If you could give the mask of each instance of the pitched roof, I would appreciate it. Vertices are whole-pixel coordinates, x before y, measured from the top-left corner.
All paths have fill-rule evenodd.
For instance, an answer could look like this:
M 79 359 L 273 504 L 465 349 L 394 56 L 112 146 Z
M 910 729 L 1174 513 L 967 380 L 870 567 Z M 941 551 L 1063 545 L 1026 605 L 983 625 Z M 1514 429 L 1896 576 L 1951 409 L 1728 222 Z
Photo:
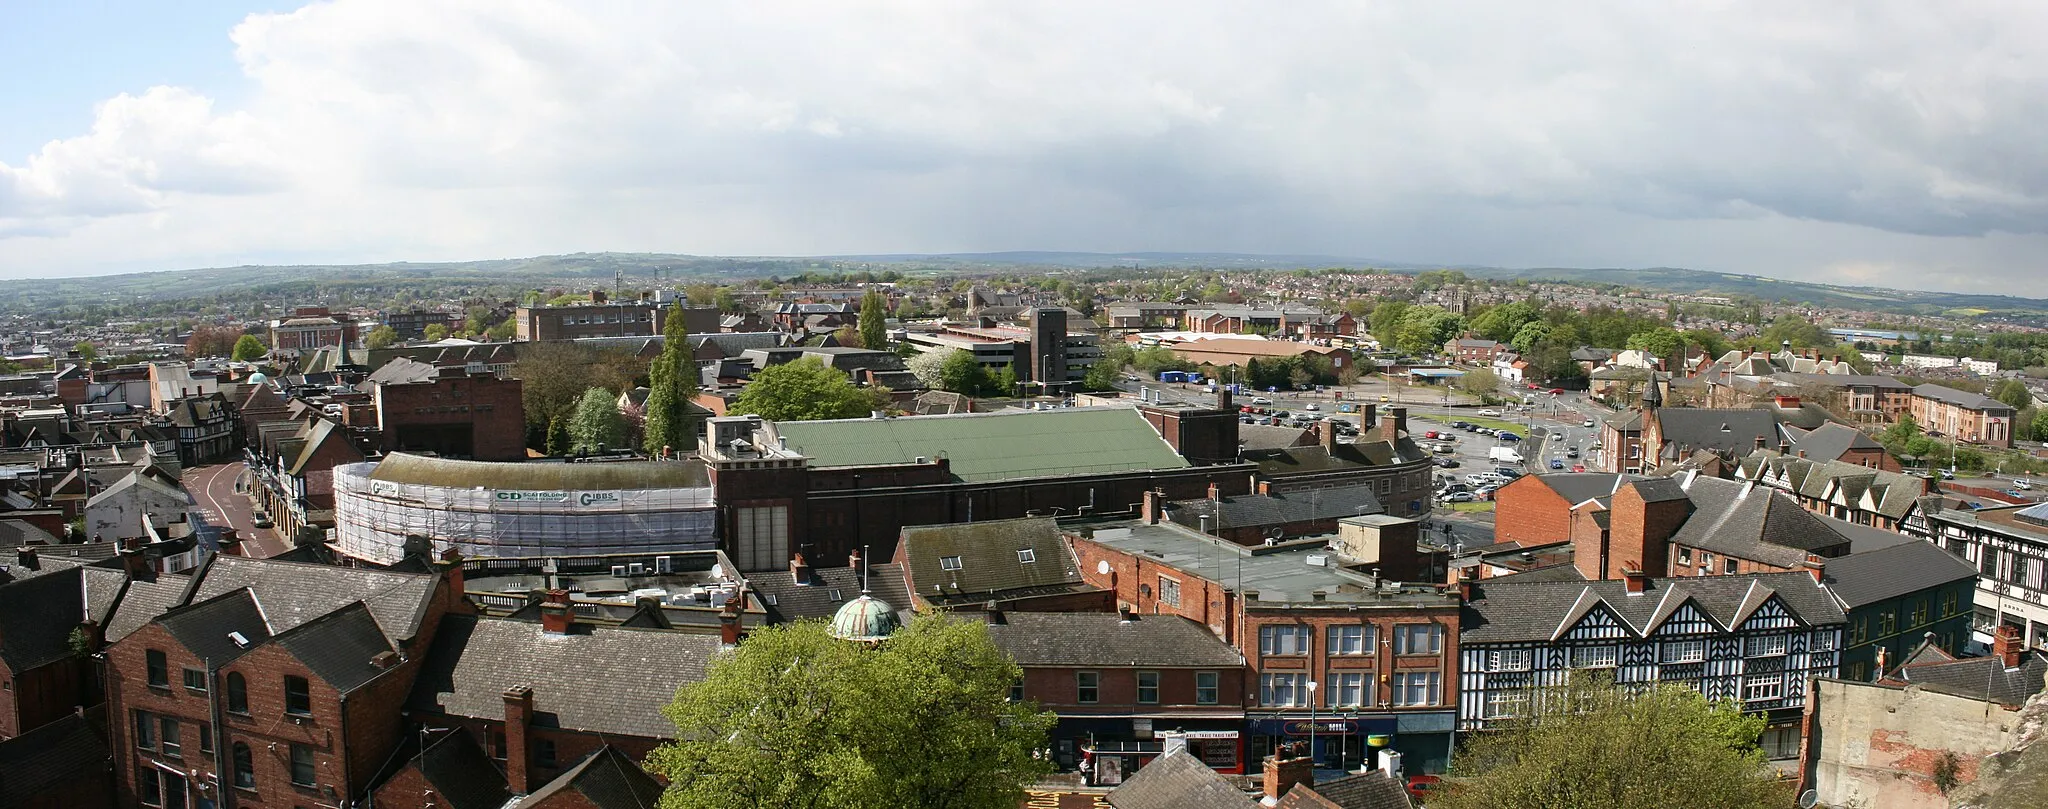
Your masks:
M 2029 698 L 2043 691 L 2048 681 L 2048 655 L 2036 650 L 2023 651 L 2020 667 L 2008 669 L 1996 655 L 1957 659 L 1923 641 L 1922 649 L 1907 657 L 1909 662 L 1887 677 L 1885 681 L 1913 683 L 1934 691 L 2012 706 L 2024 704 Z
M 511 796 L 505 779 L 490 756 L 467 730 L 455 728 L 442 732 L 406 764 L 417 771 L 448 809 L 501 809 Z
M 184 594 L 190 585 L 189 577 L 182 575 L 160 575 L 156 581 L 133 580 L 128 583 L 126 590 L 106 625 L 105 640 L 110 643 L 120 640 L 181 603 Z
M 255 595 L 248 588 L 241 588 L 168 611 L 156 619 L 179 643 L 198 657 L 218 665 L 237 658 L 256 645 L 272 637 L 273 632 Z
M 488 486 L 495 489 L 554 491 L 615 490 L 636 490 L 709 487 L 709 479 L 702 463 L 686 462 L 528 463 L 467 461 L 392 452 L 379 463 L 369 477 L 376 481 L 450 487 Z
M 1240 447 L 1251 450 L 1278 449 L 1288 447 L 1304 446 L 1314 443 L 1314 436 L 1308 429 L 1273 425 L 1243 424 L 1239 427 Z
M 1962 580 L 1972 580 L 1978 575 L 1975 567 L 1930 542 L 1909 539 L 1898 544 L 1830 559 L 1825 563 L 1824 574 L 1830 588 L 1847 608 L 1851 609 L 1880 602 L 1910 593 Z
M 1070 667 L 1079 666 L 1231 667 L 1244 665 L 1243 656 L 1200 624 L 1176 615 L 1133 616 L 1129 621 L 1114 613 L 1060 613 L 1003 611 L 991 619 L 988 629 L 992 641 L 1022 666 Z
M 517 807 L 546 807 L 555 795 L 572 792 L 582 796 L 585 802 L 574 804 L 599 809 L 652 809 L 660 804 L 664 787 L 644 770 L 630 757 L 608 744 L 600 748 L 547 784 L 519 801 Z
M 1642 475 L 1595 472 L 1573 473 L 1569 471 L 1528 476 L 1549 488 L 1567 502 L 1574 505 L 1590 500 L 1609 496 L 1623 483 L 1648 480 Z
M 1233 786 L 1212 768 L 1183 749 L 1156 757 L 1106 796 L 1109 804 L 1117 809 L 1251 809 L 1257 805 L 1246 793 Z
M 2000 401 L 1988 396 L 1929 383 L 1913 387 L 1913 395 L 1946 403 L 1972 410 L 1999 411 L 2010 413 L 2013 408 Z
M 1403 783 L 1381 772 L 1375 770 L 1359 773 L 1354 773 L 1317 784 L 1298 784 L 1285 795 L 1277 805 L 1281 809 L 1410 809 L 1413 805 Z
M 26 806 L 37 798 L 74 782 L 111 781 L 111 753 L 99 725 L 104 722 L 103 709 L 95 707 L 84 714 L 72 713 L 11 739 L 0 741 L 0 806 Z
M 1729 556 L 1766 563 L 1783 568 L 1796 568 L 1804 563 L 1809 553 L 1825 556 L 1845 554 L 1850 546 L 1849 539 L 1781 492 L 1769 487 L 1693 474 L 1688 475 L 1685 490 L 1693 505 L 1693 512 L 1669 541 Z
M 973 482 L 1189 467 L 1134 407 L 1094 407 L 880 419 L 861 419 L 776 423 L 775 430 L 793 450 L 810 458 L 813 467 L 863 466 L 913 463 L 916 458 L 946 459 L 950 472 L 958 479 Z
M 1652 411 L 1658 420 L 1663 442 L 1668 447 L 1682 447 L 1688 450 L 1704 448 L 1731 453 L 1745 453 L 1755 447 L 1758 438 L 1776 439 L 1777 423 L 1771 411 L 1754 409 L 1662 408 Z
M 359 568 L 288 562 L 228 555 L 214 555 L 201 573 L 192 601 L 200 601 L 241 588 L 249 588 L 262 604 L 272 630 L 281 633 L 359 601 L 364 602 L 389 641 L 395 646 L 416 636 L 439 579 L 436 575 L 400 573 Z
M 858 574 L 853 567 L 813 568 L 810 583 L 801 585 L 794 581 L 791 571 L 784 569 L 746 574 L 747 582 L 761 595 L 773 620 L 783 622 L 807 618 L 828 618 L 836 614 L 841 605 L 859 595 L 862 585 Z M 871 565 L 868 584 L 873 597 L 895 606 L 900 610 L 909 608 L 911 603 L 900 567 L 892 563 Z
M 1803 452 L 1806 459 L 1822 462 L 1836 460 L 1851 450 L 1883 450 L 1883 446 L 1855 428 L 1840 424 L 1828 423 L 1805 433 L 1793 441 L 1794 451 Z
M 1775 595 L 1804 625 L 1815 626 L 1844 623 L 1846 615 L 1830 594 L 1806 572 L 1650 579 L 1643 595 L 1628 596 L 1621 580 L 1545 582 L 1485 579 L 1474 584 L 1472 601 L 1467 602 L 1461 622 L 1460 643 L 1549 642 L 1569 628 L 1571 622 L 1595 609 L 1607 609 L 1639 636 L 1646 635 L 1688 599 L 1699 606 L 1709 619 L 1724 628 L 1739 625 L 1754 609 Z
M 74 567 L 0 586 L 0 660 L 16 675 L 71 655 L 69 636 L 85 619 L 84 576 L 80 568 Z
M 379 654 L 394 651 L 363 602 L 356 602 L 277 636 L 274 642 L 288 650 L 317 676 L 341 693 L 348 693 L 371 680 L 384 671 L 372 662 Z
M 409 704 L 412 708 L 465 717 L 495 719 L 504 716 L 503 691 L 521 685 L 533 688 L 536 713 L 551 715 L 555 728 L 649 738 L 672 738 L 675 730 L 661 712 L 682 685 L 700 681 L 721 644 L 716 635 L 579 624 L 570 634 L 550 635 L 536 622 L 451 615 L 445 616 L 418 674 Z
M 1083 585 L 1077 562 L 1052 517 L 1029 517 L 984 522 L 905 527 L 901 532 L 899 559 L 908 567 L 908 579 L 922 597 L 932 600 L 978 600 L 986 595 L 1045 588 L 1069 589 Z M 946 560 L 957 558 L 957 569 L 948 569 Z M 1032 561 L 1023 561 L 1024 551 L 1029 550 Z

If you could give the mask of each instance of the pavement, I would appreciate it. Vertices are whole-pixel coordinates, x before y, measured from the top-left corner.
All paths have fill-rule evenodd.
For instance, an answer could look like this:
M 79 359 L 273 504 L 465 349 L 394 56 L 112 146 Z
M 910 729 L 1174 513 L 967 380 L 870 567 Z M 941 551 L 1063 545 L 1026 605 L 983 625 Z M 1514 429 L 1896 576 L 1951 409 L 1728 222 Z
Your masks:
M 232 527 L 242 540 L 243 553 L 248 556 L 267 557 L 283 553 L 290 546 L 270 528 L 256 528 L 253 524 L 254 505 L 249 496 L 238 491 L 237 482 L 247 469 L 240 461 L 187 468 L 181 481 L 195 502 L 197 510 L 209 526 Z

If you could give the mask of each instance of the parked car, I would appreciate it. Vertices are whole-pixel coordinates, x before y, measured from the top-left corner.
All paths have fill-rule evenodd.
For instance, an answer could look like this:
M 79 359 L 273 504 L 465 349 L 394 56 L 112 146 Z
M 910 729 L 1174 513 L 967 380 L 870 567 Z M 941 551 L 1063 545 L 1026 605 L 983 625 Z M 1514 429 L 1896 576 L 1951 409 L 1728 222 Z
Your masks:
M 1310 411 L 1317 411 L 1321 409 L 1318 404 L 1312 402 L 1305 405 L 1303 409 Z
M 1553 388 L 1548 391 L 1553 396 L 1562 394 L 1566 391 L 1560 388 Z
M 1474 502 L 1476 499 L 1472 493 L 1466 492 L 1454 492 L 1445 495 L 1441 498 L 1441 502 L 1448 503 L 1461 503 Z
M 1492 473 L 1510 482 L 1523 476 L 1522 472 L 1506 466 L 1502 466 L 1493 468 Z
M 1498 440 L 1508 442 L 1518 442 L 1524 439 L 1517 434 L 1506 431 L 1499 431 L 1494 435 Z
M 1456 468 L 1460 466 L 1460 462 L 1456 459 L 1447 457 L 1435 459 L 1436 465 L 1442 468 Z
M 1433 430 L 1424 432 L 1424 437 L 1430 439 L 1437 439 L 1439 436 L 1439 431 Z
M 1469 422 L 1461 420 L 1451 422 L 1450 426 L 1455 429 L 1465 429 L 1471 426 Z
M 253 511 L 252 526 L 259 528 L 266 528 L 271 527 L 274 523 L 270 515 L 264 510 L 260 510 Z
M 1440 442 L 1434 445 L 1433 452 L 1440 454 L 1451 454 L 1456 450 L 1453 444 Z

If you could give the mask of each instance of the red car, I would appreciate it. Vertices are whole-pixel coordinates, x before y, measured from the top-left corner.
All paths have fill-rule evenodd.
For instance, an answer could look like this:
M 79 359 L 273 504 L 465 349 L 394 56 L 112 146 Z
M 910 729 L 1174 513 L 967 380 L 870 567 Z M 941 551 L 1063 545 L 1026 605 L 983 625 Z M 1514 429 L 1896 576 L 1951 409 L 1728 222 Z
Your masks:
M 1526 383 L 1527 389 L 1532 390 L 1540 390 L 1540 386 L 1534 383 Z
M 1571 471 L 1577 473 L 1582 473 L 1586 471 L 1586 467 L 1582 464 L 1576 464 L 1571 467 Z
M 1425 433 L 1425 437 L 1429 439 L 1436 439 L 1440 437 L 1438 431 L 1431 430 Z
M 1560 388 L 1553 388 L 1548 391 L 1551 395 L 1559 395 L 1565 392 Z

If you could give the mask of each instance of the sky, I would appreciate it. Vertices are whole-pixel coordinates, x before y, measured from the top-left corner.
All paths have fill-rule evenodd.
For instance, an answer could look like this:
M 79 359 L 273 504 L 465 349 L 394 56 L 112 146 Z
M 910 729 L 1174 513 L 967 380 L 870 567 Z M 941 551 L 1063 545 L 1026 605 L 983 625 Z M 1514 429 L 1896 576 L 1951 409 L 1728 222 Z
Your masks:
M 1034 250 L 1325 254 L 1421 264 L 1606 267 L 1678 266 L 1812 281 L 2048 296 L 2048 23 L 2048 2 L 1853 2 L 1372 2 L 873 0 L 869 2 L 528 0 L 336 0 L 312 3 L 0 1 L 0 277 L 44 277 L 247 264 L 466 260 L 605 250 L 731 256 Z

